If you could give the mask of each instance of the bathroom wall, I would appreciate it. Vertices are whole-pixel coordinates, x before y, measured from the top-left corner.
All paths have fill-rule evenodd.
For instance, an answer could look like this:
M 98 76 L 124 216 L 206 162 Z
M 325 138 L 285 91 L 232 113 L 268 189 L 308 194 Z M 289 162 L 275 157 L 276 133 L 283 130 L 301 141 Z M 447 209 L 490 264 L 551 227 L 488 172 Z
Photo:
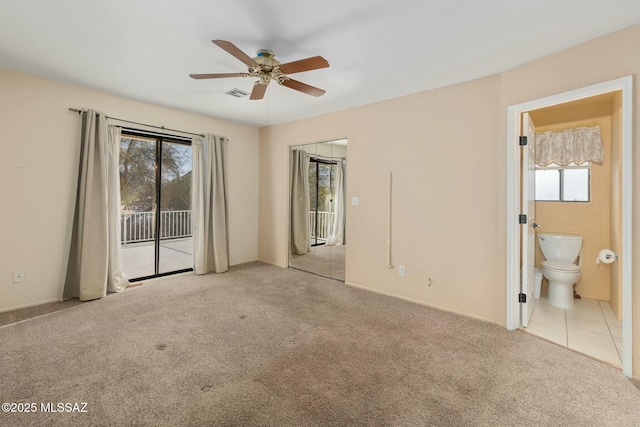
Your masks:
M 616 92 L 612 101 L 612 114 L 611 127 L 612 131 L 611 156 L 611 199 L 610 228 L 611 242 L 609 247 L 616 253 L 621 253 L 622 226 L 621 193 L 621 161 L 622 97 L 621 92 Z M 610 301 L 614 311 L 618 319 L 622 319 L 622 290 L 621 281 L 622 275 L 620 262 L 616 262 L 608 265 L 610 272 Z
M 582 127 L 600 126 L 605 152 L 605 161 L 603 165 L 591 164 L 590 202 L 536 202 L 536 222 L 541 224 L 539 232 L 550 232 L 580 234 L 584 238 L 583 247 L 582 276 L 575 286 L 575 291 L 583 297 L 610 300 L 610 265 L 599 264 L 595 263 L 598 252 L 610 246 L 611 164 L 611 126 L 612 94 L 536 111 L 530 114 L 536 126 L 536 132 L 557 131 Z M 536 266 L 540 267 L 543 257 L 536 240 Z M 546 278 L 542 285 L 546 286 Z

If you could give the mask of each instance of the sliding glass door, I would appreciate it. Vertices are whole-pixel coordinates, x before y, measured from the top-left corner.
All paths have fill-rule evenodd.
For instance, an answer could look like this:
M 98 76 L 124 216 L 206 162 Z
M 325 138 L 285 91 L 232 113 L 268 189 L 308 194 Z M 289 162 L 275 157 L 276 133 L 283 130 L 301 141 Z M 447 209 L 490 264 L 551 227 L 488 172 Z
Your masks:
M 122 248 L 123 269 L 128 278 L 133 281 L 192 269 L 193 255 L 191 193 L 192 153 L 189 141 L 174 138 L 122 131 L 120 159 Z
M 312 246 L 316 246 L 325 244 L 333 223 L 333 199 L 335 192 L 335 172 L 336 162 L 323 160 L 311 157 L 309 165 L 309 185 L 310 237 Z

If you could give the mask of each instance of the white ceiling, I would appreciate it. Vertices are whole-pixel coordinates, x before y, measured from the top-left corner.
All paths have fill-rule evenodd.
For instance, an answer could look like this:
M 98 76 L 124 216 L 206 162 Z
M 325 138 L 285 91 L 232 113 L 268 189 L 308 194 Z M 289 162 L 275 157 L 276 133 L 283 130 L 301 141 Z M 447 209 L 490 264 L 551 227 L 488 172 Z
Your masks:
M 151 103 L 261 126 L 290 121 L 409 94 L 501 72 L 596 37 L 640 22 L 640 0 L 324 0 L 316 2 L 297 0 L 0 0 L 0 66 Z M 212 43 L 212 39 L 229 40 L 251 57 L 258 49 L 267 48 L 283 63 L 318 55 L 325 57 L 330 63 L 330 68 L 296 74 L 294 78 L 326 90 L 326 95 L 317 98 L 271 83 L 264 99 L 257 102 L 224 94 L 233 87 L 251 92 L 253 78 L 194 80 L 188 77 L 189 73 L 247 72 L 245 65 Z

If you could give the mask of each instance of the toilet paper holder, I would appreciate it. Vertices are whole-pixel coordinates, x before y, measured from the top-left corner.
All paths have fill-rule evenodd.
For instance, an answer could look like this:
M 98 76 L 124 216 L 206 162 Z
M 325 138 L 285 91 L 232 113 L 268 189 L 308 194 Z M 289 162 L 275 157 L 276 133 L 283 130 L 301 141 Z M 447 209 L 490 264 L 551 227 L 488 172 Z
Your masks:
M 614 252 L 609 249 L 604 249 L 600 251 L 596 260 L 596 264 L 604 263 L 608 264 L 613 262 L 618 259 L 618 254 Z

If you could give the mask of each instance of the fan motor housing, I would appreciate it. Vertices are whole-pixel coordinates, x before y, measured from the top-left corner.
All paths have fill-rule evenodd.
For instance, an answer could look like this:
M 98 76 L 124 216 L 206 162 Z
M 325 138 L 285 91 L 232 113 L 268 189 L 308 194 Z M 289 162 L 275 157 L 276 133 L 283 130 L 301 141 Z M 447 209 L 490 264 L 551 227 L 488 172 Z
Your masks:
M 275 66 L 279 66 L 280 62 L 274 58 L 275 54 L 271 51 L 266 49 L 262 49 L 257 52 L 257 56 L 253 59 L 256 63 L 260 64 L 261 68 L 265 71 L 271 71 Z

